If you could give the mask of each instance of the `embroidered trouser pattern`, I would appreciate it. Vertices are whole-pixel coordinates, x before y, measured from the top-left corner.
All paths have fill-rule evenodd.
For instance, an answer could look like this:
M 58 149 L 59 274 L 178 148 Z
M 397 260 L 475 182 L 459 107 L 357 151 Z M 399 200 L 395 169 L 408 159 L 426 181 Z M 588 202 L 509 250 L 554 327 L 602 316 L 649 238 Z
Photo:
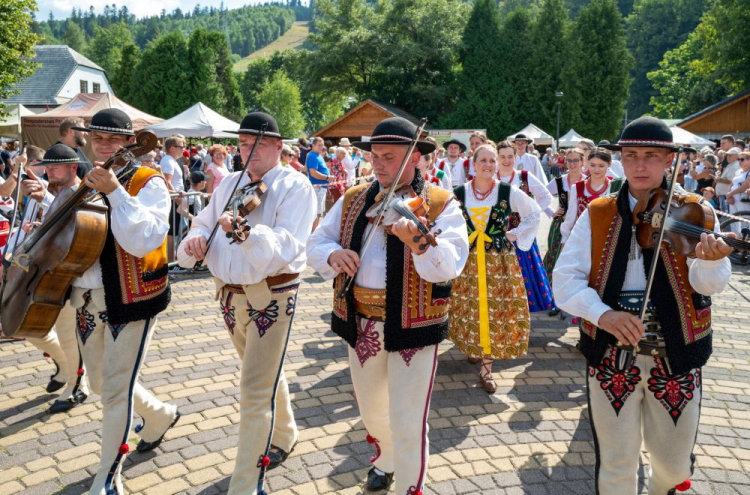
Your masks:
M 84 368 L 76 339 L 75 309 L 68 301 L 61 310 L 54 327 L 47 335 L 41 338 L 26 338 L 30 343 L 42 351 L 48 354 L 58 367 L 60 371 L 53 377 L 57 381 L 66 384 L 57 400 L 66 400 L 79 390 L 88 395 L 89 394 L 87 378 L 84 374 L 78 377 L 78 370 Z
M 288 452 L 296 442 L 299 434 L 292 412 L 288 384 L 283 371 L 283 362 L 294 313 L 298 288 L 298 284 L 286 284 L 272 289 L 270 302 L 264 300 L 262 307 L 254 307 L 245 294 L 233 293 L 226 289 L 220 291 L 221 309 L 233 343 L 242 361 L 240 377 L 240 425 L 238 450 L 235 467 L 229 486 L 229 494 L 256 494 L 263 489 L 265 470 L 260 461 L 267 454 L 271 444 Z M 259 288 L 267 292 L 267 286 Z
M 375 443 L 377 453 L 371 462 L 380 470 L 388 473 L 395 472 L 395 494 L 406 495 L 423 489 L 428 465 L 429 450 L 427 421 L 433 382 L 437 366 L 437 345 L 400 352 L 385 352 L 383 342 L 383 323 L 358 317 L 358 339 L 355 348 L 348 348 L 352 382 L 361 416 L 369 435 L 368 440 Z
M 176 416 L 176 407 L 158 400 L 137 381 L 138 375 L 145 358 L 156 319 L 135 321 L 114 329 L 101 317 L 106 311 L 103 289 L 86 290 L 74 288 L 71 300 L 72 305 L 77 308 L 79 326 L 78 331 L 79 344 L 89 379 L 91 390 L 101 396 L 103 417 L 102 422 L 102 447 L 100 464 L 89 493 L 96 494 L 124 493 L 121 478 L 121 467 L 127 451 L 122 446 L 127 443 L 133 421 L 133 410 L 143 417 L 144 425 L 138 435 L 147 442 L 155 441 L 165 432 Z M 86 328 L 81 328 L 81 322 L 86 322 Z M 84 342 L 83 333 L 87 334 Z
M 642 442 L 650 456 L 649 495 L 667 495 L 671 489 L 691 477 L 693 462 L 693 450 L 700 418 L 701 386 L 701 369 L 695 369 L 679 376 L 669 373 L 663 359 L 638 354 L 635 364 L 630 354 L 611 346 L 597 368 L 588 367 L 587 386 L 590 419 L 596 447 L 596 486 L 598 495 L 635 495 L 637 491 L 637 473 Z

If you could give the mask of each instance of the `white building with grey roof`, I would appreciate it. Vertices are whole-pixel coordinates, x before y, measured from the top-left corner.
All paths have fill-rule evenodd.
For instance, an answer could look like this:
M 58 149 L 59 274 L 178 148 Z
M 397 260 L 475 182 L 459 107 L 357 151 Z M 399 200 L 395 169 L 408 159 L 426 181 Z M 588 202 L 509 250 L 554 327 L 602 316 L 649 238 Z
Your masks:
M 8 105 L 21 104 L 35 113 L 40 113 L 54 108 L 71 100 L 79 93 L 113 93 L 104 70 L 98 65 L 66 45 L 36 45 L 35 50 L 35 56 L 34 61 L 40 64 L 35 73 L 15 86 L 20 92 L 1 101 Z

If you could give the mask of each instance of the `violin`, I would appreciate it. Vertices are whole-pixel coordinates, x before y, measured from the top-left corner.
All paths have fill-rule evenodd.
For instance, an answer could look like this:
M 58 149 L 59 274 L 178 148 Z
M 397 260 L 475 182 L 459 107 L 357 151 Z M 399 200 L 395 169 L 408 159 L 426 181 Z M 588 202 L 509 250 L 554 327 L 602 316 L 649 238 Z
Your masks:
M 413 242 L 419 242 L 422 238 L 426 241 L 418 246 L 420 250 L 426 249 L 428 245 L 433 247 L 437 247 L 437 242 L 436 237 L 443 232 L 439 229 L 432 233 L 431 230 L 435 226 L 434 222 L 425 226 L 418 217 L 427 217 L 428 208 L 425 199 L 417 194 L 410 185 L 403 185 L 395 191 L 393 198 L 382 216 L 380 224 L 384 226 L 387 232 L 392 234 L 392 226 L 401 218 L 406 218 L 416 225 L 421 235 L 414 237 Z M 366 212 L 365 214 L 372 223 L 380 211 L 381 204 L 377 203 Z
M 244 217 L 248 215 L 261 204 L 261 197 L 267 190 L 267 186 L 261 181 L 255 181 L 237 190 L 231 198 L 230 204 L 226 211 L 232 211 L 234 219 L 232 223 L 233 231 L 226 233 L 227 238 L 233 238 L 232 243 L 240 243 L 245 241 L 251 228 Z
M 663 242 L 669 244 L 675 254 L 694 258 L 696 245 L 700 242 L 700 237 L 702 233 L 710 234 L 722 239 L 732 248 L 744 251 L 750 251 L 750 242 L 733 238 L 714 232 L 715 220 L 715 214 L 713 208 L 702 199 L 698 199 L 693 196 L 673 194 L 667 219 L 665 215 L 668 192 L 660 187 L 650 190 L 648 196 L 638 202 L 633 211 L 633 216 L 638 244 L 645 249 L 654 249 L 658 239 L 661 226 L 665 225 Z

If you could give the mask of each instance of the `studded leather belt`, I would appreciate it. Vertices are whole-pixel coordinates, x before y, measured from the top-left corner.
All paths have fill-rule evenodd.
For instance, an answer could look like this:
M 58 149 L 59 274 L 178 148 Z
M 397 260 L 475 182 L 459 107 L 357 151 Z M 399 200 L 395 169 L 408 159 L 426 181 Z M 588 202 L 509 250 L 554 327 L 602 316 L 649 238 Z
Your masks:
M 385 301 L 386 289 L 371 289 L 362 287 L 355 285 L 353 290 L 354 296 L 354 300 L 355 312 L 365 318 L 378 321 L 385 321 Z
M 644 324 L 646 331 L 639 342 L 636 354 L 665 358 L 666 356 L 666 348 L 660 324 L 655 307 L 650 300 L 646 310 Z M 639 315 L 645 295 L 644 291 L 625 291 L 620 294 L 618 302 L 619 309 L 629 312 L 636 315 Z M 627 345 L 621 345 L 619 347 L 632 353 L 633 351 L 633 346 Z
M 269 288 L 287 283 L 292 281 L 298 278 L 300 274 L 280 274 L 269 277 L 265 279 L 266 282 Z M 244 290 L 242 285 L 236 284 L 227 284 L 223 287 L 229 291 L 236 294 L 244 294 Z

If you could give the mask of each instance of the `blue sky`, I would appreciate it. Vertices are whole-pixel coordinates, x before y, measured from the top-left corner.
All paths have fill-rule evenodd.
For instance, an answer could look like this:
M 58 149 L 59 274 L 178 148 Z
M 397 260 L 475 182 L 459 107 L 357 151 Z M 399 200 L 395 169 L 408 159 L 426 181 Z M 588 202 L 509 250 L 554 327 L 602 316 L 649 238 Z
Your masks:
M 130 11 L 138 17 L 157 15 L 164 9 L 170 12 L 178 7 L 184 11 L 188 10 L 192 11 L 195 5 L 220 7 L 222 0 L 161 0 L 157 2 L 140 0 L 134 1 L 122 0 L 118 1 L 112 0 L 37 0 L 38 9 L 37 19 L 42 20 L 47 19 L 51 10 L 56 20 L 68 18 L 73 8 L 87 10 L 92 5 L 98 14 L 102 13 L 105 5 L 116 4 L 118 8 L 126 5 Z M 224 5 L 228 8 L 235 8 L 250 4 L 267 3 L 261 0 L 224 0 Z

